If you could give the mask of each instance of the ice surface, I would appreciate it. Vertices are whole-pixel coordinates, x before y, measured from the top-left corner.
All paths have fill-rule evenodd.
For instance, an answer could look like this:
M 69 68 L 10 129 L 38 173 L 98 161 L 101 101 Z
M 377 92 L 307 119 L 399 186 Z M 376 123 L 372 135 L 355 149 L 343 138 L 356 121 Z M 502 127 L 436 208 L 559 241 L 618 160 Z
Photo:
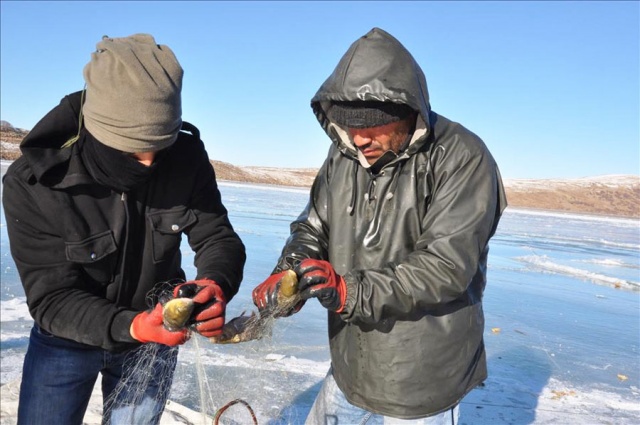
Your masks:
M 461 424 L 552 424 L 565 423 L 640 424 L 640 308 L 640 222 L 633 220 L 514 210 L 508 209 L 491 244 L 487 287 L 484 305 L 486 320 L 485 338 L 490 374 L 484 385 L 472 391 L 461 403 Z M 198 336 L 181 348 L 171 399 L 197 411 L 212 412 L 238 397 L 252 404 L 261 424 L 302 424 L 329 367 L 325 310 L 318 303 L 308 302 L 299 314 L 278 320 L 270 338 L 236 345 L 214 345 Z M 269 275 L 288 235 L 289 224 L 300 212 L 308 200 L 306 190 L 223 183 L 219 185 L 233 224 L 247 247 L 245 278 L 238 294 L 228 306 L 227 319 L 253 309 L 251 290 Z M 23 291 L 9 253 L 5 219 L 2 212 L 0 228 L 2 290 L 0 294 L 1 384 L 18 378 L 31 324 Z M 246 408 L 233 406 L 225 418 L 248 424 Z M 185 267 L 188 278 L 196 277 L 187 243 L 183 247 Z M 199 385 L 201 376 L 206 376 L 205 397 Z

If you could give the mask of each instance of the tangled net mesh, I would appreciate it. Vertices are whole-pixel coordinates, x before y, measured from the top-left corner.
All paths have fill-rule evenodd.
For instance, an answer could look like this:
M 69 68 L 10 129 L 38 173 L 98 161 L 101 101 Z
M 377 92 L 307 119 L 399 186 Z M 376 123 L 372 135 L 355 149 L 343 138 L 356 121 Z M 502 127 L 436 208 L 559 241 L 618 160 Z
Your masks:
M 134 410 L 130 417 L 122 418 L 118 409 L 126 403 L 138 405 L 148 396 L 144 389 L 150 384 L 173 378 L 169 393 L 159 393 L 153 397 L 159 399 L 167 398 L 172 402 L 179 403 L 200 414 L 200 422 L 188 421 L 184 418 L 184 423 L 218 424 L 302 424 L 315 394 L 306 394 L 305 389 L 317 389 L 322 377 L 304 370 L 304 363 L 298 365 L 295 356 L 286 355 L 292 352 L 299 354 L 307 350 L 325 351 L 326 347 L 291 344 L 285 338 L 289 327 L 296 325 L 292 318 L 273 318 L 286 311 L 281 307 L 267 317 L 260 317 L 259 338 L 251 341 L 235 344 L 213 344 L 206 338 L 194 332 L 183 346 L 171 348 L 152 343 L 142 345 L 133 356 L 128 357 L 124 367 L 124 376 L 105 404 L 104 418 L 115 417 L 122 423 L 137 423 Z M 147 298 L 147 303 L 151 307 L 160 300 L 169 298 L 175 285 L 182 281 L 170 281 L 158 285 Z M 226 321 L 255 308 L 246 301 L 239 311 L 227 307 Z M 299 406 L 307 406 L 306 411 Z

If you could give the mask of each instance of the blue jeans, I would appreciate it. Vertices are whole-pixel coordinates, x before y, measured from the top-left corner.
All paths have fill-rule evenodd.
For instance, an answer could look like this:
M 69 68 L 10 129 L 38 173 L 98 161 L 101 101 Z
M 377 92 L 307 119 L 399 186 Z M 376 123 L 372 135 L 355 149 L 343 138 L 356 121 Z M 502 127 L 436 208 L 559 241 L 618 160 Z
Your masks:
M 54 336 L 35 325 L 31 331 L 29 344 L 24 362 L 18 410 L 18 425 L 38 425 L 42 424 L 61 425 L 82 424 L 85 413 L 98 375 L 102 373 L 102 387 L 104 411 L 103 424 L 158 424 L 170 390 L 177 359 L 177 349 L 157 344 L 147 344 L 123 353 L 112 353 L 101 349 Z
M 458 405 L 451 409 L 433 416 L 417 419 L 404 420 L 376 414 L 350 404 L 343 393 L 337 385 L 330 370 L 327 376 L 306 420 L 305 425 L 396 425 L 456 425 L 458 421 L 459 411 Z

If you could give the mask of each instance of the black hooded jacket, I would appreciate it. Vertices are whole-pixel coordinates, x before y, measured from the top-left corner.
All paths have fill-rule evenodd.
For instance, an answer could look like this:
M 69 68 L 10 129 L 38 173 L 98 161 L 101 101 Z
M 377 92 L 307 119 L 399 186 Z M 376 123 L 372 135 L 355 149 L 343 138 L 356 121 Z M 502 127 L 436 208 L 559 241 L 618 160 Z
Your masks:
M 185 122 L 176 142 L 162 153 L 150 178 L 141 186 L 130 192 L 120 193 L 96 182 L 83 163 L 80 151 L 82 141 L 63 148 L 63 144 L 78 132 L 78 118 L 81 105 L 81 91 L 66 97 L 35 126 L 20 145 L 23 155 L 10 166 L 4 178 L 3 199 L 11 251 L 23 284 L 31 316 L 40 327 L 56 336 L 117 352 L 132 347 L 137 343 L 130 335 L 129 328 L 134 316 L 151 306 L 154 287 L 170 280 L 185 278 L 180 247 L 182 235 L 186 235 L 190 246 L 195 253 L 196 278 L 210 277 L 220 285 L 229 301 L 236 293 L 241 282 L 245 260 L 245 248 L 229 221 L 216 183 L 215 174 L 197 130 L 194 126 Z
M 431 110 L 426 80 L 422 71 L 409 52 L 394 38 L 376 27 L 352 45 L 310 102 L 317 119 L 333 143 L 313 185 L 308 206 L 291 226 L 291 233 L 275 270 L 293 268 L 302 258 L 327 259 L 346 281 L 346 302 L 342 313 L 328 312 L 332 372 L 337 384 L 352 404 L 379 414 L 406 419 L 431 416 L 454 406 L 487 376 L 483 336 L 484 324 L 482 297 L 486 282 L 488 243 L 506 206 L 506 199 L 496 163 L 481 139 L 458 123 L 453 122 Z M 326 113 L 332 101 L 384 101 L 406 104 L 417 112 L 415 131 L 407 148 L 397 154 L 389 151 L 371 167 L 356 149 L 346 130 L 330 120 Z

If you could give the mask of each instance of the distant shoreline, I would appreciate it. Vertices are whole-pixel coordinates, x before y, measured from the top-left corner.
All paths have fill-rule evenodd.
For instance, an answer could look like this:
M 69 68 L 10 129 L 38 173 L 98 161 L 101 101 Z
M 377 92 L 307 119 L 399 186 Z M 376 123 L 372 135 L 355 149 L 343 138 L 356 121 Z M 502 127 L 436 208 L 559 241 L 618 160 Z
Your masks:
M 617 215 L 611 215 L 583 212 L 544 209 L 529 207 L 509 206 L 505 209 L 511 213 L 520 213 L 545 216 L 558 216 L 570 218 L 572 217 L 590 220 L 605 220 L 637 222 L 637 218 Z M 300 193 L 309 193 L 309 187 L 294 186 L 247 182 L 218 179 L 218 185 L 253 187 L 266 190 L 285 190 Z
M 640 176 L 626 175 L 624 176 L 606 176 L 578 179 L 504 179 L 509 210 L 519 209 L 534 212 L 549 212 L 561 214 L 573 214 L 583 216 L 605 217 L 631 219 L 640 219 Z M 287 188 L 299 191 L 309 191 L 318 170 L 306 168 L 302 169 L 249 166 L 237 166 L 220 161 L 212 160 L 218 181 L 269 188 Z M 2 159 L 3 173 L 12 160 Z

